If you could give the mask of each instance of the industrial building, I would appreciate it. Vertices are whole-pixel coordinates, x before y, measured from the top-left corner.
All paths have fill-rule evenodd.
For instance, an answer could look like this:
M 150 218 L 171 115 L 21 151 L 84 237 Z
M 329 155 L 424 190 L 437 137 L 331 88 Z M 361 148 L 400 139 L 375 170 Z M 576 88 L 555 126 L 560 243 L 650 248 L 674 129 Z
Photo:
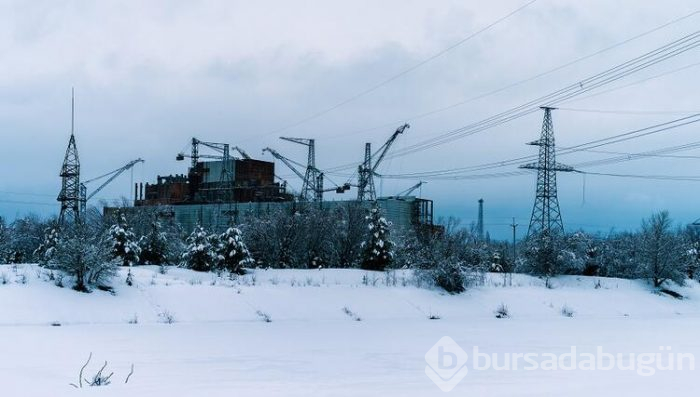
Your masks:
M 252 202 L 206 203 L 189 204 L 185 203 L 168 205 L 164 204 L 146 204 L 145 200 L 139 202 L 141 206 L 147 205 L 161 208 L 158 212 L 162 217 L 172 219 L 179 224 L 186 230 L 192 230 L 197 224 L 212 230 L 222 230 L 232 224 L 244 222 L 246 218 L 264 215 L 280 211 L 299 211 L 306 207 L 311 206 L 329 210 L 347 205 L 360 205 L 369 209 L 372 203 L 353 200 L 333 201 L 325 201 L 321 203 L 301 203 L 296 201 L 276 202 L 266 202 L 260 201 Z M 377 203 L 386 217 L 396 229 L 423 228 L 433 225 L 433 201 L 412 196 L 407 197 L 385 197 L 377 199 Z M 105 214 L 113 213 L 119 208 L 105 208 Z
M 397 229 L 433 227 L 433 201 L 409 195 L 424 182 L 396 196 L 366 199 L 366 193 L 358 193 L 357 200 L 323 201 L 323 191 L 334 191 L 342 193 L 350 189 L 350 184 L 323 190 L 323 173 L 315 167 L 313 158 L 314 140 L 302 140 L 309 147 L 310 161 L 306 173 L 296 170 L 293 162 L 271 149 L 267 148 L 276 158 L 281 160 L 304 180 L 304 187 L 312 190 L 297 196 L 287 191 L 287 183 L 277 176 L 274 163 L 251 158 L 246 152 L 237 147 L 231 148 L 241 155 L 233 158 L 228 144 L 206 142 L 193 138 L 190 153 L 180 152 L 175 158 L 181 162 L 187 158 L 191 160 L 186 174 L 157 176 L 155 183 L 136 183 L 134 198 L 134 207 L 158 207 L 160 216 L 172 219 L 188 230 L 200 225 L 213 230 L 223 229 L 232 224 L 244 222 L 247 217 L 253 217 L 278 211 L 300 211 L 310 206 L 330 210 L 346 205 L 359 205 L 368 208 L 375 202 L 382 209 L 385 216 Z M 207 148 L 216 154 L 200 154 L 202 148 Z M 117 208 L 105 208 L 105 213 L 115 212 Z M 374 187 L 370 179 L 369 186 Z M 310 179 L 318 183 L 309 183 Z

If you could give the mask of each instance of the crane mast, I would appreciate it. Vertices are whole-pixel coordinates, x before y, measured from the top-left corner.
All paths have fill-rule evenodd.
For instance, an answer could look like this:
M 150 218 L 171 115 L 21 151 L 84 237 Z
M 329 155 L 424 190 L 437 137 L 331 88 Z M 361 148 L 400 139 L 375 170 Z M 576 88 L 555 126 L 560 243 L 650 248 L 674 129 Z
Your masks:
M 320 171 L 315 164 L 315 140 L 306 138 L 280 137 L 280 139 L 306 146 L 308 148 L 306 172 L 303 178 L 302 191 L 302 199 L 305 200 L 313 199 L 315 201 L 322 201 L 322 176 Z M 320 179 L 321 183 L 319 184 Z
M 358 168 L 358 200 L 361 201 L 367 200 L 372 201 L 376 200 L 376 193 L 374 181 L 374 176 L 378 175 L 376 171 L 382 162 L 390 148 L 399 135 L 403 133 L 405 129 L 410 128 L 410 124 L 404 124 L 399 127 L 374 155 L 371 154 L 371 144 L 366 142 L 365 149 L 365 154 L 363 163 Z M 375 156 L 376 160 L 372 161 Z

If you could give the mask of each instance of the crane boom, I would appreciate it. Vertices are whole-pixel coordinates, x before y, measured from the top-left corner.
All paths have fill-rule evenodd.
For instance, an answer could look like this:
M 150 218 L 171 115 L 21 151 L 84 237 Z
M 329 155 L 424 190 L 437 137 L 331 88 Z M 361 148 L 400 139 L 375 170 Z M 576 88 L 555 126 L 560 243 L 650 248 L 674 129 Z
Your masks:
M 421 187 L 422 185 L 428 183 L 424 181 L 420 181 L 420 182 L 409 188 L 404 191 L 403 191 L 398 194 L 397 193 L 397 197 L 407 197 L 417 189 Z
M 274 157 L 281 161 L 301 179 L 304 180 L 306 176 L 301 172 L 294 166 L 293 161 L 283 156 L 273 149 L 268 147 L 266 147 L 262 152 L 268 152 Z
M 378 151 L 379 156 L 374 162 L 371 169 L 372 173 L 375 174 L 378 167 L 384 158 L 389 149 L 392 145 L 398 136 L 398 135 L 403 133 L 406 128 L 410 128 L 410 125 L 406 123 L 398 128 L 387 141 Z
M 252 158 L 241 148 L 237 146 L 234 146 L 232 149 L 238 152 L 244 159 L 249 160 Z
M 85 195 L 85 184 L 98 180 L 105 177 L 109 176 L 109 178 L 91 193 L 81 200 L 87 201 L 93 197 L 120 175 L 124 172 L 132 168 L 136 164 L 144 162 L 142 158 L 131 161 L 125 165 L 115 170 L 101 176 L 83 182 L 81 187 L 83 191 L 80 195 Z

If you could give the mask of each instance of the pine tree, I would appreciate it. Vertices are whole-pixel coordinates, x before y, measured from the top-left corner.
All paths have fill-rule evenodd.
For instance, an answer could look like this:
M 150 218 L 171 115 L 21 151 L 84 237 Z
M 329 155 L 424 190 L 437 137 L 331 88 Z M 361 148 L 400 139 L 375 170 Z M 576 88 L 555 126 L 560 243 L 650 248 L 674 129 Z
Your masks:
M 229 227 L 225 232 L 218 236 L 218 244 L 216 248 L 218 263 L 218 267 L 229 271 L 233 273 L 244 274 L 244 267 L 251 266 L 255 263 L 245 243 L 243 242 L 242 233 L 239 228 Z
M 362 263 L 362 269 L 369 270 L 382 271 L 387 267 L 391 265 L 393 260 L 393 244 L 390 239 L 390 224 L 381 214 L 379 208 L 375 207 L 370 210 L 370 214 L 366 218 L 369 222 L 369 236 L 364 245 L 365 250 Z
M 123 213 L 119 218 L 118 223 L 110 227 L 109 232 L 109 237 L 111 244 L 111 256 L 120 261 L 122 266 L 126 266 L 130 267 L 138 263 L 140 259 L 141 248 L 139 246 L 135 235 L 130 227 L 127 223 Z
M 201 226 L 197 226 L 195 229 L 186 240 L 186 249 L 182 256 L 184 266 L 196 271 L 209 271 L 213 269 L 217 261 L 216 253 L 214 251 L 214 247 L 212 246 L 210 237 L 207 233 Z
M 161 265 L 167 263 L 168 257 L 168 241 L 166 233 L 162 229 L 160 222 L 154 221 L 148 234 L 140 239 L 139 244 L 141 248 L 141 260 L 143 264 Z

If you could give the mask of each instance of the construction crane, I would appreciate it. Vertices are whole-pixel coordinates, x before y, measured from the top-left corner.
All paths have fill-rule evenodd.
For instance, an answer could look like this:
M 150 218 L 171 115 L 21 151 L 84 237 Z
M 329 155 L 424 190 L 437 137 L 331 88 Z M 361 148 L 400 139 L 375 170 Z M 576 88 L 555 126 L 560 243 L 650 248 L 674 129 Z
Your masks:
M 405 190 L 397 194 L 396 197 L 399 198 L 407 197 L 416 190 L 420 188 L 423 184 L 427 184 L 428 183 L 424 181 L 420 181 L 420 182 Z
M 322 201 L 322 198 L 319 193 L 321 193 L 322 187 L 319 187 L 319 177 L 322 180 L 321 172 L 316 168 L 315 161 L 315 140 L 306 138 L 280 137 L 280 139 L 302 145 L 307 146 L 308 150 L 306 170 L 303 178 L 302 191 L 301 190 L 302 198 L 307 200 L 311 197 L 314 197 L 314 201 Z
M 267 147 L 262 150 L 263 154 L 268 151 L 272 156 L 281 161 L 301 179 L 306 185 L 306 175 L 300 171 L 297 167 L 303 167 L 303 165 L 282 155 L 278 152 L 271 148 Z M 302 188 L 299 197 L 300 201 L 306 201 L 310 199 L 308 191 Z M 313 192 L 313 197 L 316 198 L 316 191 Z
M 365 150 L 364 161 L 358 168 L 358 200 L 363 201 L 367 200 L 372 201 L 376 201 L 376 192 L 374 182 L 374 176 L 378 176 L 377 169 L 385 157 L 389 149 L 392 145 L 399 135 L 403 133 L 405 129 L 410 128 L 410 124 L 404 124 L 396 129 L 396 130 L 391 136 L 374 155 L 371 154 L 371 143 L 366 143 Z
M 320 170 L 316 169 L 315 170 L 318 174 L 316 178 L 312 195 L 314 201 L 319 202 L 323 202 L 323 193 L 333 191 L 339 194 L 341 194 L 350 189 L 350 184 L 346 183 L 340 186 L 324 189 L 324 174 Z M 303 173 L 296 167 L 303 167 L 303 164 L 290 159 L 282 155 L 272 148 L 266 147 L 263 151 L 263 153 L 268 152 L 277 159 L 281 161 L 303 181 L 307 178 L 308 173 Z M 310 198 L 306 190 L 302 189 L 302 190 L 298 198 L 303 201 L 308 201 Z
M 230 154 L 231 149 L 237 151 L 245 160 L 252 159 L 244 150 L 237 146 L 230 148 L 230 145 L 226 143 L 206 142 L 193 137 L 191 141 L 191 155 L 181 152 L 176 155 L 176 161 L 182 161 L 188 157 L 191 159 L 191 168 L 190 172 L 192 177 L 192 186 L 197 185 L 201 182 L 199 176 L 199 171 L 197 164 L 201 158 L 220 160 L 221 164 L 220 189 L 225 190 L 232 194 L 234 179 L 231 163 L 232 158 Z M 217 155 L 200 154 L 200 145 L 221 153 Z M 193 199 L 197 189 L 194 188 L 190 190 Z M 227 201 L 231 201 L 231 196 Z
M 80 184 L 81 213 L 85 211 L 87 201 L 89 200 L 102 190 L 124 172 L 130 169 L 139 163 L 144 163 L 143 159 L 139 158 L 129 162 L 125 165 L 117 169 L 97 177 L 85 181 Z M 105 178 L 109 178 L 87 196 L 87 184 L 96 181 Z

